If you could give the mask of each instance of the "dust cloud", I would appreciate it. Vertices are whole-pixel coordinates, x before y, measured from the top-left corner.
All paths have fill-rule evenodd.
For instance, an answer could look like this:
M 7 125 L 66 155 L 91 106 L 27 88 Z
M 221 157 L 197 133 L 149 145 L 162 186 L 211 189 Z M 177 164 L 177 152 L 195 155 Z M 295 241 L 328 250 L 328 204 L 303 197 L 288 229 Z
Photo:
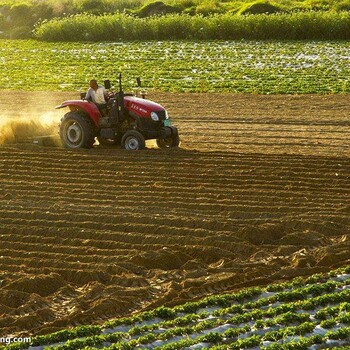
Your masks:
M 25 142 L 33 142 L 37 138 L 50 136 L 48 137 L 53 140 L 58 137 L 58 131 L 59 117 L 56 116 L 55 113 L 47 113 L 35 118 L 16 118 L 5 116 L 0 113 L 0 144 L 9 144 Z
M 58 92 L 33 92 L 5 91 L 6 98 L 0 100 L 0 145 L 27 142 L 35 142 L 35 140 L 45 137 L 45 140 L 51 140 L 50 144 L 59 145 L 58 127 L 60 120 L 68 110 L 56 110 L 55 107 L 65 100 L 78 97 L 73 93 Z

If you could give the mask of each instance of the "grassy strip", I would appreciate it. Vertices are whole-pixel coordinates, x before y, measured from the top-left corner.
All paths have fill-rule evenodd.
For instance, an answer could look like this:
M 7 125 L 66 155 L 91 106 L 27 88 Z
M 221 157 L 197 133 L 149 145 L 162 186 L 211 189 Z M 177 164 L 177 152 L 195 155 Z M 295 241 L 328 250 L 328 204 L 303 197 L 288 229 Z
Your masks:
M 123 41 L 142 40 L 177 40 L 181 39 L 200 40 L 238 40 L 242 39 L 259 40 L 273 39 L 284 40 L 350 40 L 350 12 L 309 12 L 299 12 L 288 14 L 265 14 L 241 16 L 230 14 L 218 15 L 206 17 L 175 14 L 160 17 L 138 18 L 124 14 L 110 14 L 99 16 L 84 14 L 63 18 L 57 18 L 37 25 L 34 32 L 35 38 L 45 41 Z
M 349 11 L 350 5 L 347 0 L 342 1 L 322 0 L 308 0 L 304 1 L 292 0 L 269 1 L 263 0 L 165 0 L 161 1 L 155 0 L 75 0 L 61 0 L 58 4 L 57 0 L 0 0 L 0 37 L 13 38 L 29 38 L 34 24 L 40 20 L 48 20 L 58 17 L 65 17 L 71 15 L 82 13 L 87 13 L 96 15 L 107 14 L 112 14 L 117 12 L 132 14 L 137 17 L 148 17 L 154 15 L 163 15 L 169 13 L 175 13 L 191 15 L 201 15 L 205 16 L 226 13 L 242 15 L 248 14 L 271 13 L 287 12 L 292 13 L 296 11 L 330 11 L 334 12 Z

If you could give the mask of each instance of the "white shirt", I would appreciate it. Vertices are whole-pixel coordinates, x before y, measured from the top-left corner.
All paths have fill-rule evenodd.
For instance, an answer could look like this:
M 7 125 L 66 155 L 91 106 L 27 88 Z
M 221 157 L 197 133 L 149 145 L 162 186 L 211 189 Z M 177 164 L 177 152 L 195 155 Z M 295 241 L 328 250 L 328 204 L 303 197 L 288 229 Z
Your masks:
M 105 88 L 102 86 L 98 86 L 97 90 L 96 91 L 92 88 L 90 87 L 85 97 L 85 99 L 90 99 L 91 97 L 92 102 L 96 103 L 97 104 L 106 104 L 105 98 L 104 96 L 105 92 Z

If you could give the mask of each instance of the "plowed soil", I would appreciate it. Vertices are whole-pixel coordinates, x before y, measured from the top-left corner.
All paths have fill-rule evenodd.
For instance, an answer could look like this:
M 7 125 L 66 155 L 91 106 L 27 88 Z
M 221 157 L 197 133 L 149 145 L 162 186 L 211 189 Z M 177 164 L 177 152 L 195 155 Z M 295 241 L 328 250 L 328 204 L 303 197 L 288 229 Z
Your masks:
M 46 147 L 16 142 L 12 136 L 18 131 L 14 124 L 9 132 L 8 123 L 20 117 L 39 117 L 64 99 L 73 98 L 74 94 L 61 93 L 45 94 L 4 92 L 0 99 L 3 141 L 0 152 L 0 335 L 5 336 L 49 333 L 68 326 L 97 322 L 164 304 L 172 305 L 212 294 L 323 271 L 350 263 L 350 143 L 349 95 L 319 96 L 265 96 L 218 94 L 154 94 L 149 97 L 163 104 L 180 130 L 182 140 L 181 149 L 161 151 L 148 141 L 148 149 L 136 152 L 98 146 L 89 150 L 68 150 L 58 147 Z

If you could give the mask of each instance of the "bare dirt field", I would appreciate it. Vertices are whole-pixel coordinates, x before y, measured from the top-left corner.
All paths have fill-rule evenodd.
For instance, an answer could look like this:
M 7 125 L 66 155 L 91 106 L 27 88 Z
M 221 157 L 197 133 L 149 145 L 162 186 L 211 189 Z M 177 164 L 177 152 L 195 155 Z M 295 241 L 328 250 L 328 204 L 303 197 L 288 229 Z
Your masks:
M 31 120 L 39 120 L 45 132 L 58 123 L 58 113 L 46 114 L 62 100 L 74 97 L 74 93 L 53 93 L 3 92 L 0 98 L 0 282 L 0 335 L 41 334 L 80 324 L 97 322 L 164 304 L 172 305 L 208 295 L 319 272 L 350 263 L 350 117 L 350 100 L 348 95 L 317 96 L 269 96 L 214 94 L 150 94 L 150 98 L 164 105 L 180 130 L 182 140 L 181 149 L 160 151 L 150 142 L 146 150 L 135 152 L 97 146 L 89 150 L 67 150 L 57 147 L 45 147 L 15 142 L 14 133 L 31 134 L 40 126 Z M 27 126 L 12 124 L 23 117 Z

